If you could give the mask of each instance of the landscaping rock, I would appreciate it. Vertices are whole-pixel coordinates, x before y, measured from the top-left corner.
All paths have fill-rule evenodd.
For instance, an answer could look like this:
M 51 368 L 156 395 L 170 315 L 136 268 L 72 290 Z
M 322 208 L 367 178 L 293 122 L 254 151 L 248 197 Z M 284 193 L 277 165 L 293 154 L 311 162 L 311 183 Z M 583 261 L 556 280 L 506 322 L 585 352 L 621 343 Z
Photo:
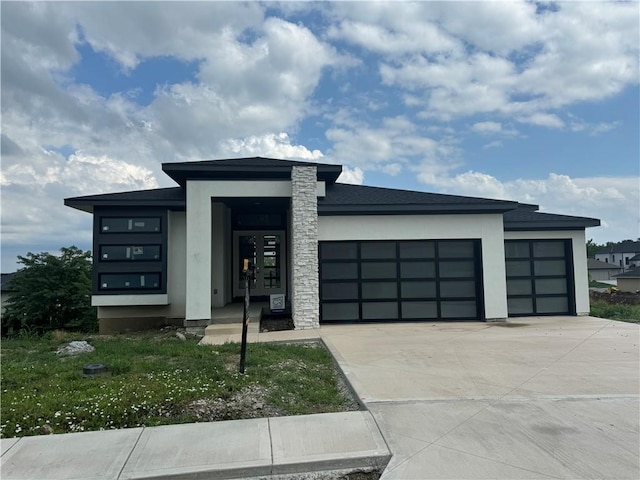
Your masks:
M 182 341 L 186 341 L 186 337 L 183 333 L 179 332 L 175 332 L 177 333 L 175 334 L 178 339 Z
M 57 355 L 62 356 L 70 356 L 93 352 L 96 349 L 86 341 L 72 341 L 67 345 L 58 349 L 56 352 Z

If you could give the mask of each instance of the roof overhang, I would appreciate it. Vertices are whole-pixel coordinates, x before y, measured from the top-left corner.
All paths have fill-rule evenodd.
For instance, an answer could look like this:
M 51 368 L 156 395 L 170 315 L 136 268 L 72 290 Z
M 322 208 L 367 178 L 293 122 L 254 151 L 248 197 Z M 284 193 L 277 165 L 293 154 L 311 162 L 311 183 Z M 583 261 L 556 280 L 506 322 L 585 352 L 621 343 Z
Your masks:
M 162 168 L 164 172 L 180 185 L 185 187 L 187 180 L 196 180 L 217 179 L 221 180 L 240 179 L 290 179 L 292 168 L 296 166 L 312 166 L 317 168 L 317 179 L 329 183 L 334 183 L 342 172 L 342 166 L 338 165 L 270 159 L 256 157 L 254 158 L 221 160 L 193 162 L 163 163 Z
M 179 187 L 169 188 L 137 191 L 75 197 L 64 199 L 64 204 L 72 208 L 90 213 L 94 212 L 95 208 L 106 207 L 125 207 L 129 208 L 133 207 L 144 208 L 144 207 L 167 208 L 174 210 L 185 210 L 184 190 Z

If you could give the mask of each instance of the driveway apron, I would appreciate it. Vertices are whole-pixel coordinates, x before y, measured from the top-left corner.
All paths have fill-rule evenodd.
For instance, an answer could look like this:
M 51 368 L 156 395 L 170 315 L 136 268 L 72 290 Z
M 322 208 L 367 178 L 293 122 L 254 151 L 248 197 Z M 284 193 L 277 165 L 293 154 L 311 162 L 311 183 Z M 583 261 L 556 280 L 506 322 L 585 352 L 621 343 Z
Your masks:
M 639 325 L 588 317 L 554 317 L 511 318 L 508 323 L 444 322 L 322 326 L 322 337 L 333 352 L 357 392 L 373 414 L 394 455 L 381 479 L 518 479 L 523 478 L 640 479 L 639 393 L 640 389 Z

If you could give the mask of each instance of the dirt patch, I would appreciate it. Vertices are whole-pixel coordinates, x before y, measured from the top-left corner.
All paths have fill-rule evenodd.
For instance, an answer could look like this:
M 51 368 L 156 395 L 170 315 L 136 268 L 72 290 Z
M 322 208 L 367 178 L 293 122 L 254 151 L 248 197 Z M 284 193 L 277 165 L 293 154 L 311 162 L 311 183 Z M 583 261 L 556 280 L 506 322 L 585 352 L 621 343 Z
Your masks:
M 604 301 L 610 304 L 627 305 L 640 305 L 640 294 L 631 292 L 621 292 L 609 293 L 593 291 L 590 291 L 590 298 L 594 300 L 599 300 Z
M 183 413 L 190 416 L 194 416 L 197 420 L 206 422 L 269 417 L 282 416 L 283 412 L 270 405 L 267 399 L 269 393 L 267 388 L 256 385 L 249 385 L 227 399 L 218 398 L 212 399 L 202 399 L 193 401 L 186 405 Z

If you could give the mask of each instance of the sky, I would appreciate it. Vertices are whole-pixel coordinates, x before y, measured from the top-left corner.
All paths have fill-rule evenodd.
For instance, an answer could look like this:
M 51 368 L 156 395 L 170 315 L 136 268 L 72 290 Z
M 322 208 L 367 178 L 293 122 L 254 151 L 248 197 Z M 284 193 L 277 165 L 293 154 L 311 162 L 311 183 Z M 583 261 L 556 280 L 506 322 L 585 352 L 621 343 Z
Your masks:
M 1 2 L 1 272 L 15 271 L 17 256 L 74 245 L 90 250 L 92 215 L 63 206 L 66 197 L 176 186 L 161 170 L 161 163 L 257 156 L 343 164 L 342 182 L 403 189 L 513 200 L 540 205 L 540 211 L 599 218 L 603 226 L 587 230 L 587 236 L 598 243 L 640 238 L 639 2 L 282 2 L 70 2 Z

